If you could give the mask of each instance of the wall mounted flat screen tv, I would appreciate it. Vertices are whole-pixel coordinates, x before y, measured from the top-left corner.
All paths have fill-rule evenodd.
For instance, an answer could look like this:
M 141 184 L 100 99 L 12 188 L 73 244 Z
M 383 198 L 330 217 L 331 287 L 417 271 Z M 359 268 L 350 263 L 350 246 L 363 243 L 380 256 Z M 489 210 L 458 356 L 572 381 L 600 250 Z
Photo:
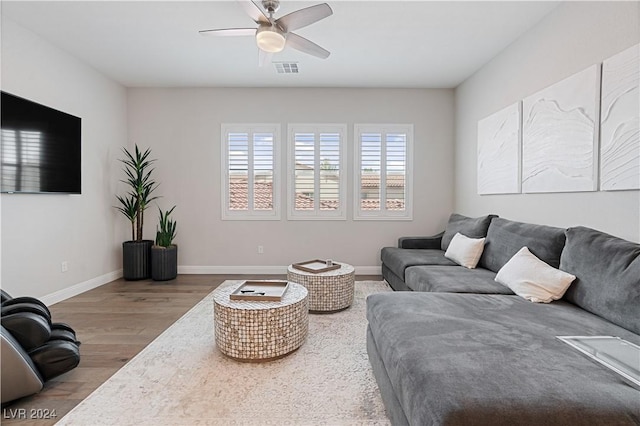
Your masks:
M 81 118 L 77 117 L 5 92 L 1 92 L 0 114 L 1 118 L 1 193 L 54 193 L 81 194 Z

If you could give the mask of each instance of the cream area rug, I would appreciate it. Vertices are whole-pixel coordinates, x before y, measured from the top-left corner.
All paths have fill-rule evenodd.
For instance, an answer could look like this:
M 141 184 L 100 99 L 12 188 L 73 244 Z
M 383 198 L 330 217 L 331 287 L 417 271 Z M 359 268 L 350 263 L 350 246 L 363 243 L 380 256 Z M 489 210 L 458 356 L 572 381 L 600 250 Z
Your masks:
M 212 293 L 208 295 L 63 418 L 56 425 L 372 425 L 389 425 L 366 352 L 366 329 L 365 300 L 369 294 L 391 291 L 386 282 L 358 281 L 355 285 L 354 303 L 347 310 L 332 314 L 310 314 L 308 339 L 298 350 L 280 359 L 264 363 L 243 363 L 227 358 L 218 351 L 214 340 L 213 307 Z

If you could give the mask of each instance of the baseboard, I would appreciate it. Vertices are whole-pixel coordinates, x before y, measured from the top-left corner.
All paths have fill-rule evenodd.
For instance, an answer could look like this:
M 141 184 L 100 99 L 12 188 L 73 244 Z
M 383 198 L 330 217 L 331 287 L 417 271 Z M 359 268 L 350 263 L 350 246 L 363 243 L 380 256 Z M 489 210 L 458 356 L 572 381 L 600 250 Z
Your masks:
M 382 275 L 381 266 L 356 266 L 354 267 L 355 269 L 356 275 Z
M 178 265 L 178 274 L 277 274 L 279 275 L 286 274 L 286 266 L 182 266 Z
M 195 266 L 186 265 L 182 266 L 178 266 L 178 274 L 240 274 L 255 275 L 264 274 L 285 275 L 287 272 L 287 266 Z M 357 275 L 381 275 L 381 266 L 355 266 L 355 271 Z
M 122 277 L 123 274 L 121 269 L 120 269 L 74 285 L 70 287 L 63 289 L 40 298 L 42 302 L 49 306 L 85 292 L 103 285 Z
M 285 275 L 287 272 L 287 266 L 194 266 L 187 265 L 183 266 L 178 266 L 178 274 L 211 274 L 266 275 Z M 49 306 L 98 287 L 123 277 L 122 269 L 85 281 L 72 286 L 44 296 L 40 300 L 48 306 Z M 357 275 L 381 275 L 381 266 L 355 266 L 355 271 Z

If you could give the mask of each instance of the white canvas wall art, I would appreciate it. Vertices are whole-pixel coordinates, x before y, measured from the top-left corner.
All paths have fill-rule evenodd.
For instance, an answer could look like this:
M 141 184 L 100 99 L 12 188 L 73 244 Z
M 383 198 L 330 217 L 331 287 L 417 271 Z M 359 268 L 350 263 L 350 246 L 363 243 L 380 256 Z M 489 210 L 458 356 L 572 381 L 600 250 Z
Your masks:
M 483 119 L 478 122 L 477 169 L 477 186 L 478 194 L 507 194 L 520 192 L 520 153 L 521 103 L 517 102 Z
M 640 44 L 625 50 L 603 62 L 602 81 L 600 162 L 601 166 L 601 190 L 621 190 L 640 189 L 640 93 L 639 89 L 640 71 Z
M 595 191 L 597 187 L 597 148 L 600 66 L 594 65 L 523 100 L 522 191 L 526 193 L 553 192 Z

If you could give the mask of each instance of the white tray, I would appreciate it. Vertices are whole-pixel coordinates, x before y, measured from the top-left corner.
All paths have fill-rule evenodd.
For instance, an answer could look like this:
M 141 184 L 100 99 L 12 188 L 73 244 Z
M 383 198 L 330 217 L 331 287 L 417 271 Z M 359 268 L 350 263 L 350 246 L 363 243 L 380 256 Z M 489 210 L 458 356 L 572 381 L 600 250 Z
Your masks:
M 634 387 L 640 390 L 640 346 L 634 344 L 618 337 L 612 336 L 555 336 L 560 340 L 568 344 L 595 361 L 601 364 L 622 376 L 626 381 Z

